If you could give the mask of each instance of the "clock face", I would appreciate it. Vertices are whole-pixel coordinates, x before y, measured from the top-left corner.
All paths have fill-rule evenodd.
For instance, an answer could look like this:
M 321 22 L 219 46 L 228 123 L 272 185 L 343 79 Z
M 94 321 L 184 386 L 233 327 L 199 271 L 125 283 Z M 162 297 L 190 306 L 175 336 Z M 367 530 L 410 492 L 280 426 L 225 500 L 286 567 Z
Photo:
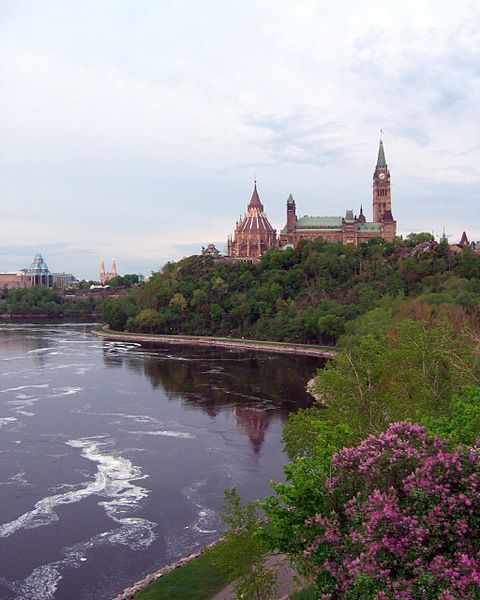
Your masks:
M 383 180 L 385 178 L 386 174 L 382 172 L 381 173 L 380 172 L 378 176 L 379 178 L 379 179 Z

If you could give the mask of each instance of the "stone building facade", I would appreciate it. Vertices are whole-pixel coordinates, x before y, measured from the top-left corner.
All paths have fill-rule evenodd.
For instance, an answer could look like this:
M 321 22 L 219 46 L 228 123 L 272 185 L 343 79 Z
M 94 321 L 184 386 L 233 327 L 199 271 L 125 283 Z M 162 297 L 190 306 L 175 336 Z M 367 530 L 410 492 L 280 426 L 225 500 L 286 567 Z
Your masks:
M 321 238 L 328 242 L 338 242 L 357 245 L 375 237 L 381 238 L 392 242 L 396 235 L 396 222 L 392 216 L 390 173 L 385 158 L 383 140 L 380 140 L 377 162 L 373 175 L 373 221 L 367 221 L 361 205 L 358 216 L 353 214 L 353 210 L 347 210 L 345 216 L 323 216 L 319 217 L 307 216 L 298 218 L 296 212 L 296 203 L 291 194 L 287 201 L 287 223 L 280 233 L 279 240 L 280 246 L 290 245 L 294 246 L 301 240 L 312 240 Z
M 305 216 L 298 218 L 296 210 L 296 202 L 291 194 L 287 201 L 287 223 L 278 236 L 268 220 L 257 192 L 256 182 L 246 214 L 237 221 L 234 233 L 227 241 L 228 257 L 240 260 L 255 260 L 268 250 L 289 245 L 295 246 L 302 240 L 310 241 L 321 238 L 329 242 L 356 245 L 366 242 L 372 238 L 381 238 L 392 242 L 396 236 L 396 223 L 392 214 L 390 173 L 386 161 L 383 140 L 380 140 L 377 161 L 373 175 L 373 199 L 372 203 L 373 221 L 367 221 L 361 205 L 359 215 L 354 215 L 353 210 L 347 210 L 344 216 Z
M 258 259 L 265 251 L 278 247 L 278 242 L 276 232 L 268 220 L 258 194 L 257 187 L 255 182 L 251 199 L 248 205 L 246 214 L 237 221 L 233 237 L 229 237 L 227 243 L 227 249 L 228 257 L 243 260 L 249 260 Z

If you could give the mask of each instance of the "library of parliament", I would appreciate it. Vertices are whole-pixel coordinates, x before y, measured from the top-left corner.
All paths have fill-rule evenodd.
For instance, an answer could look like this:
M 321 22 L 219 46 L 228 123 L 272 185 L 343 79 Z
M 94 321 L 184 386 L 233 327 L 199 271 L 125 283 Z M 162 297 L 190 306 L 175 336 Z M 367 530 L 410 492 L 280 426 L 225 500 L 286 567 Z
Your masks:
M 321 237 L 328 242 L 338 242 L 357 245 L 375 237 L 393 241 L 396 235 L 396 222 L 392 216 L 390 174 L 386 161 L 382 139 L 380 140 L 377 161 L 373 176 L 373 221 L 367 221 L 361 206 L 358 215 L 354 215 L 352 210 L 347 210 L 345 216 L 311 216 L 297 217 L 295 200 L 291 194 L 288 198 L 286 208 L 286 224 L 279 236 L 268 220 L 258 194 L 255 181 L 253 193 L 245 215 L 237 222 L 233 236 L 227 239 L 228 257 L 244 260 L 256 259 L 269 249 L 295 245 L 302 240 L 313 240 Z

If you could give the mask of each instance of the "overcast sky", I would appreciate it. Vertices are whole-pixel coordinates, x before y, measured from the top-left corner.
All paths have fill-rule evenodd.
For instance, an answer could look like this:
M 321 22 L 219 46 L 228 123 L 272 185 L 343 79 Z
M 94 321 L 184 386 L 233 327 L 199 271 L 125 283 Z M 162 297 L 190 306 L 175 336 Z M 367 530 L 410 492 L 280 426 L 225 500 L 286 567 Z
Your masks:
M 261 200 L 274 227 L 281 230 L 286 220 L 285 202 L 290 192 L 295 196 L 298 215 L 340 215 L 363 204 L 367 218 L 371 218 L 371 185 L 381 127 L 385 132 L 385 149 L 392 180 L 392 208 L 400 233 L 427 230 L 439 235 L 444 227 L 452 242 L 458 241 L 464 228 L 472 239 L 480 239 L 480 2 L 460 0 L 345 1 L 272 0 L 232 2 L 225 0 L 0 0 L 0 271 L 27 267 L 36 251 L 42 253 L 51 270 L 72 272 L 79 277 L 97 278 L 99 258 L 116 258 L 119 272 L 150 272 L 169 260 L 199 252 L 202 246 L 214 241 L 221 250 L 250 198 L 255 176 Z

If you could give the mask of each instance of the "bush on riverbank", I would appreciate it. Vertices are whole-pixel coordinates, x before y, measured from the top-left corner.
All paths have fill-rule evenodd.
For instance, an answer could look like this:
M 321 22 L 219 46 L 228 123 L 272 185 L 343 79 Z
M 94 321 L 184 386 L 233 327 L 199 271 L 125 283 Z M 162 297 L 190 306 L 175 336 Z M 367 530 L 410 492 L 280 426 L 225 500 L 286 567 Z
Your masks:
M 478 487 L 480 471 L 480 445 L 452 449 L 446 440 L 427 435 L 424 427 L 402 423 L 389 425 L 385 433 L 368 437 L 355 447 L 341 449 L 332 457 L 332 471 L 325 483 L 329 506 L 305 522 L 306 533 L 304 556 L 313 566 L 323 598 L 378 598 L 412 598 L 454 600 L 477 597 L 480 589 L 480 545 L 478 540 L 480 532 L 480 491 Z
M 104 308 L 104 320 L 114 329 L 150 333 L 226 336 L 308 343 L 334 343 L 344 332 L 349 322 L 375 308 L 393 303 L 395 299 L 423 297 L 428 304 L 435 305 L 448 303 L 461 307 L 470 314 L 477 313 L 480 302 L 480 258 L 467 247 L 459 254 L 450 254 L 448 244 L 416 244 L 417 239 L 387 243 L 382 240 L 373 240 L 356 248 L 337 244 L 328 244 L 320 240 L 300 244 L 296 249 L 277 250 L 266 253 L 258 264 L 228 262 L 203 256 L 193 256 L 174 263 L 167 263 L 159 273 L 154 273 L 146 285 L 120 298 L 106 300 Z

